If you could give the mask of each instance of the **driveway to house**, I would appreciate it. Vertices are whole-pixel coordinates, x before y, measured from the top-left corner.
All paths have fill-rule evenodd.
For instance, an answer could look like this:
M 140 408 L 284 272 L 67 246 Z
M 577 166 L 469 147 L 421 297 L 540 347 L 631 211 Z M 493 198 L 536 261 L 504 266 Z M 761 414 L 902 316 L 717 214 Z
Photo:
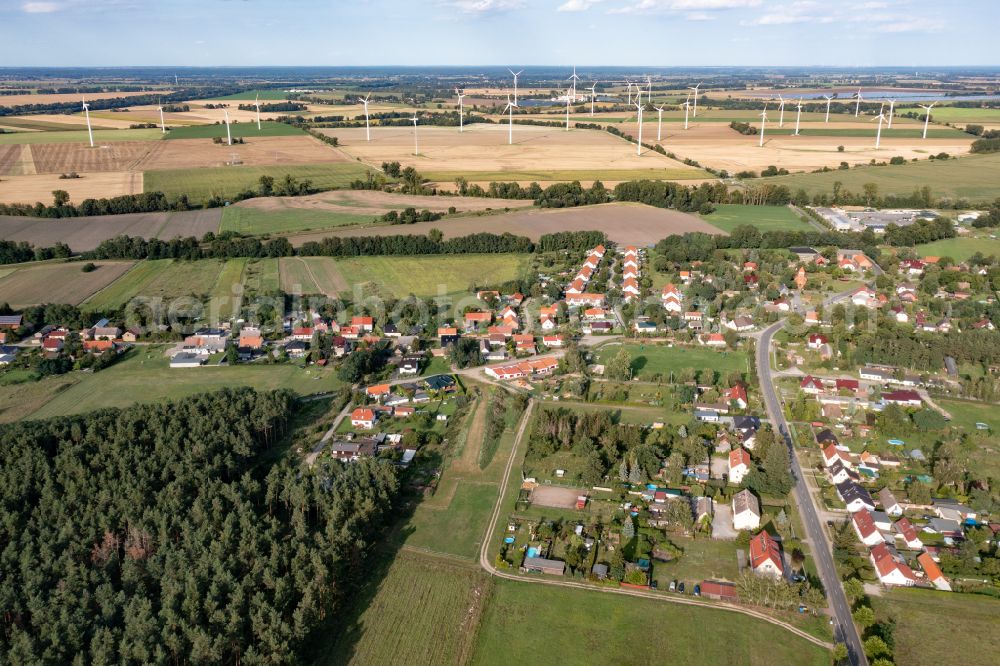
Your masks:
M 663 592 L 602 586 L 562 579 L 523 576 L 496 569 L 489 557 L 489 547 L 492 541 L 506 495 L 509 479 L 531 417 L 535 401 L 531 400 L 522 416 L 512 449 L 506 464 L 501 483 L 501 487 L 492 513 L 484 534 L 480 551 L 480 566 L 493 576 L 527 584 L 537 584 L 579 589 L 591 592 L 638 597 L 671 603 L 698 606 L 748 615 L 785 629 L 808 641 L 825 649 L 832 649 L 832 645 L 792 625 L 753 608 L 722 602 L 711 602 L 696 598 Z
M 713 502 L 712 538 L 717 539 L 730 540 L 734 539 L 738 536 L 738 532 L 733 528 L 732 517 L 732 508 L 730 504 L 726 503 Z

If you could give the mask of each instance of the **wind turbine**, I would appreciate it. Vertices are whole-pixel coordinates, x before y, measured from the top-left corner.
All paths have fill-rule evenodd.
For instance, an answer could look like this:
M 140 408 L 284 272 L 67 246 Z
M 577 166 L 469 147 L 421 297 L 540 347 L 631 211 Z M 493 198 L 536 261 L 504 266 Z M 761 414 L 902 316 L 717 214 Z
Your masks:
M 688 122 L 690 106 L 690 95 L 688 95 L 684 104 L 683 105 L 685 109 L 685 120 L 684 129 L 687 130 L 689 124 Z
M 627 104 L 632 105 L 633 103 L 631 94 L 632 84 L 630 80 L 626 79 L 625 81 L 627 85 Z
M 464 119 L 464 110 L 463 99 L 465 95 L 464 91 L 457 88 L 456 87 L 455 91 L 459 101 L 460 111 L 460 133 L 464 132 L 463 131 Z
M 779 118 L 779 128 L 783 128 L 783 118 L 785 103 L 785 101 L 779 93 L 779 109 L 780 113 Z
M 591 92 L 591 104 L 590 115 L 593 116 L 594 114 L 594 104 L 596 97 L 596 84 L 592 84 L 589 88 Z
M 256 115 L 256 119 L 259 132 L 261 130 L 260 109 L 259 96 L 258 92 L 255 99 Z
M 640 102 L 636 102 L 635 105 L 637 109 L 638 115 L 638 133 L 637 152 L 637 156 L 641 156 L 642 140 L 642 116 L 643 106 Z
M 762 147 L 764 139 L 765 126 L 767 118 L 766 109 L 766 104 L 761 114 L 761 120 L 760 137 L 759 146 Z
M 419 155 L 419 150 L 417 130 L 418 117 L 414 111 L 414 115 L 411 120 L 413 122 L 414 130 L 414 136 L 415 150 L 414 155 Z
M 663 105 L 658 107 L 654 107 L 658 112 L 657 138 L 657 142 L 661 142 L 661 127 L 662 121 Z
M 698 91 L 703 82 L 701 82 L 694 87 L 689 87 L 689 89 L 694 91 L 694 100 L 693 117 L 697 118 L 697 109 L 698 95 Z
M 161 123 L 161 129 L 162 133 L 166 133 L 163 108 L 161 100 L 158 100 L 158 109 L 160 117 Z
M 228 110 L 224 109 L 224 113 L 225 121 L 227 132 L 227 143 L 230 147 L 232 144 L 232 139 L 230 126 L 230 122 L 228 114 Z
M 576 83 L 579 79 L 576 73 L 576 69 L 575 64 L 573 68 L 573 73 L 570 78 L 572 82 L 572 100 L 575 104 L 576 98 Z
M 364 97 L 360 99 L 364 107 L 364 111 L 366 120 L 366 141 L 370 142 L 369 108 L 368 107 L 369 103 L 370 93 Z
M 828 124 L 829 120 L 830 108 L 833 97 L 824 95 L 823 97 L 827 100 L 826 110 L 826 114 L 825 123 Z
M 890 99 L 889 101 L 890 105 L 888 119 L 887 129 L 891 129 L 893 120 L 895 99 Z
M 937 103 L 933 101 L 929 106 L 917 105 L 925 110 L 925 121 L 922 138 L 925 139 L 927 138 L 927 133 L 930 116 L 930 112 L 932 107 Z
M 518 107 L 517 96 L 517 84 L 519 75 L 524 71 L 523 69 L 516 72 L 508 68 L 508 70 L 513 76 L 513 83 L 514 81 L 513 90 L 513 100 L 512 107 Z
M 797 108 L 796 123 L 794 135 L 797 136 L 799 135 L 800 121 L 802 106 L 802 99 L 800 98 L 797 104 Z
M 861 90 L 859 87 L 856 97 L 856 105 L 855 118 L 859 117 L 860 105 L 862 98 Z
M 512 122 L 513 110 L 514 106 L 511 100 L 510 94 L 508 97 L 507 104 L 503 112 L 508 112 L 509 118 L 509 145 L 512 145 Z
M 884 113 L 880 112 L 877 118 L 879 122 L 877 131 L 875 149 L 878 150 L 880 146 L 880 140 L 882 128 L 883 123 L 885 119 Z M 872 123 L 875 119 L 874 117 Z
M 94 146 L 93 136 L 89 114 L 89 104 L 85 100 L 83 96 L 81 97 L 82 103 L 82 107 L 85 114 L 90 146 L 92 149 Z
M 651 88 L 651 78 L 647 75 L 646 79 L 647 83 L 647 98 L 650 103 L 652 103 Z

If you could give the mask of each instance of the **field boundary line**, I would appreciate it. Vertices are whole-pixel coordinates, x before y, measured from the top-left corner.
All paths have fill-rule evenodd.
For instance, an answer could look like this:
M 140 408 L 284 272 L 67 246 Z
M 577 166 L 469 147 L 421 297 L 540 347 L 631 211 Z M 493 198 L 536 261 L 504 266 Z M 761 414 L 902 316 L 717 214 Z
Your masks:
M 726 603 L 714 603 L 701 600 L 670 597 L 663 594 L 640 590 L 623 588 L 599 587 L 587 583 L 539 578 L 529 578 L 497 570 L 489 561 L 488 552 L 507 490 L 510 474 L 520 445 L 528 425 L 535 402 L 532 400 L 525 411 L 510 455 L 508 459 L 499 494 L 480 548 L 479 565 L 492 576 L 528 584 L 540 584 L 645 598 L 660 601 L 739 613 L 762 620 L 786 630 L 824 649 L 833 650 L 833 644 L 816 637 L 803 630 L 760 611 L 753 609 Z
M 449 561 L 453 563 L 469 567 L 475 569 L 479 569 L 476 565 L 475 558 L 466 557 L 418 546 L 405 544 L 400 548 L 405 551 L 430 557 Z

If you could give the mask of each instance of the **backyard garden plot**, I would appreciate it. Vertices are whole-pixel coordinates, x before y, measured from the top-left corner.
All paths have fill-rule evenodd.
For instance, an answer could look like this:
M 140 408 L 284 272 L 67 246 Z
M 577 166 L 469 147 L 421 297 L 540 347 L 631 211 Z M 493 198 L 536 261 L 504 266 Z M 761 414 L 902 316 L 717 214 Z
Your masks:
M 673 178 L 704 178 L 704 172 L 655 153 L 638 157 L 632 144 L 602 131 L 586 130 L 564 131 L 560 129 L 522 125 L 513 127 L 513 145 L 508 145 L 508 128 L 500 125 L 475 124 L 459 134 L 457 128 L 417 127 L 421 153 L 415 156 L 412 127 L 377 127 L 372 129 L 372 141 L 366 141 L 364 128 L 319 130 L 339 138 L 343 151 L 372 165 L 392 160 L 414 167 L 430 179 L 451 180 L 451 174 L 459 174 L 470 180 L 588 180 L 585 176 L 571 177 L 568 172 L 624 171 L 661 169 Z M 476 172 L 487 175 L 481 178 Z
M 496 233 L 507 232 L 537 241 L 544 234 L 566 231 L 604 231 L 612 241 L 623 244 L 652 245 L 669 235 L 696 232 L 719 234 L 721 230 L 695 215 L 633 203 L 613 203 L 567 209 L 528 209 L 487 216 L 460 216 L 432 222 L 424 222 L 403 226 L 381 226 L 335 229 L 325 233 L 296 235 L 290 239 L 294 246 L 310 240 L 318 240 L 327 236 L 356 236 L 410 234 L 425 235 L 432 229 L 439 229 L 447 239 L 482 232 Z
M 171 200 L 185 194 L 194 202 L 206 201 L 214 196 L 229 198 L 247 190 L 256 191 L 259 186 L 260 177 L 267 175 L 279 180 L 288 175 L 301 182 L 308 180 L 314 189 L 332 189 L 348 187 L 352 181 L 365 177 L 370 169 L 356 163 L 328 161 L 328 163 L 306 164 L 277 164 L 250 166 L 245 165 L 213 168 L 191 168 L 160 170 L 147 170 L 144 174 L 144 189 L 148 192 L 163 191 Z
M 583 489 L 561 487 L 541 485 L 535 488 L 531 491 L 530 500 L 532 505 L 565 509 L 572 509 L 576 507 L 578 497 L 582 495 L 587 495 L 587 491 Z
M 193 236 L 199 238 L 209 231 L 214 232 L 218 230 L 222 212 L 221 208 L 204 210 L 155 213 L 142 213 L 74 218 L 51 219 L 30 217 L 0 216 L 0 237 L 8 240 L 25 241 L 37 246 L 48 247 L 58 242 L 66 243 L 73 251 L 80 252 L 93 250 L 103 241 L 122 235 L 168 240 L 177 237 Z M 5 183 L 0 183 L 1 192 Z
M 96 270 L 84 273 L 80 262 L 24 264 L 5 267 L 0 282 L 0 303 L 6 303 L 15 308 L 21 308 L 32 305 L 51 303 L 78 305 L 106 286 L 115 282 L 133 266 L 133 262 L 123 261 L 95 262 Z

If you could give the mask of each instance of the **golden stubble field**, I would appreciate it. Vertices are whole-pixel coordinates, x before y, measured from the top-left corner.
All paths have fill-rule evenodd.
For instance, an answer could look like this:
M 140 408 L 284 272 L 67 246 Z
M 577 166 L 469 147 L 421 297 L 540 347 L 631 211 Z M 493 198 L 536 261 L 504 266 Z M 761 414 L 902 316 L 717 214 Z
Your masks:
M 674 170 L 691 168 L 664 156 L 651 152 L 637 158 L 634 145 L 602 131 L 586 130 L 570 130 L 514 124 L 513 145 L 508 145 L 508 127 L 504 125 L 475 124 L 467 126 L 461 134 L 456 127 L 417 126 L 420 155 L 414 155 L 414 127 L 372 127 L 372 141 L 365 141 L 365 128 L 342 128 L 321 131 L 339 139 L 342 150 L 348 155 L 374 165 L 389 161 L 398 161 L 405 166 L 413 166 L 422 172 L 461 172 L 469 174 L 469 179 L 474 180 L 475 172 L 523 172 L 668 169 Z
M 60 179 L 58 174 L 48 174 L 5 176 L 0 181 L 0 203 L 30 203 L 41 202 L 47 205 L 52 203 L 52 191 L 57 190 L 64 190 L 69 193 L 71 203 L 78 203 L 88 198 L 99 198 L 112 197 L 127 194 L 137 194 L 143 192 L 143 173 L 135 171 L 109 171 L 107 172 L 83 172 L 79 174 L 82 178 L 70 179 Z
M 876 123 L 867 120 L 831 122 L 801 122 L 801 136 L 781 135 L 768 131 L 778 129 L 777 112 L 769 112 L 769 119 L 765 128 L 764 147 L 759 147 L 759 135 L 744 136 L 731 129 L 727 123 L 691 121 L 689 129 L 685 131 L 682 124 L 664 122 L 660 144 L 680 158 L 692 159 L 705 166 L 735 172 L 746 170 L 760 171 L 772 165 L 792 171 L 811 171 L 825 167 L 836 168 L 844 161 L 851 165 L 866 164 L 873 160 L 886 161 L 895 156 L 922 159 L 941 152 L 956 155 L 967 153 L 973 137 L 964 138 L 960 135 L 946 139 L 892 138 L 882 137 L 879 150 L 875 150 Z M 870 136 L 810 136 L 807 131 L 823 129 L 842 129 L 868 133 Z M 654 114 L 651 122 L 644 116 L 643 142 L 656 143 L 656 119 Z M 913 129 L 919 127 L 917 122 L 896 118 L 893 129 Z M 794 114 L 786 109 L 784 130 L 794 129 Z M 633 122 L 620 126 L 624 132 L 637 136 L 637 124 Z M 842 153 L 837 146 L 845 147 Z

